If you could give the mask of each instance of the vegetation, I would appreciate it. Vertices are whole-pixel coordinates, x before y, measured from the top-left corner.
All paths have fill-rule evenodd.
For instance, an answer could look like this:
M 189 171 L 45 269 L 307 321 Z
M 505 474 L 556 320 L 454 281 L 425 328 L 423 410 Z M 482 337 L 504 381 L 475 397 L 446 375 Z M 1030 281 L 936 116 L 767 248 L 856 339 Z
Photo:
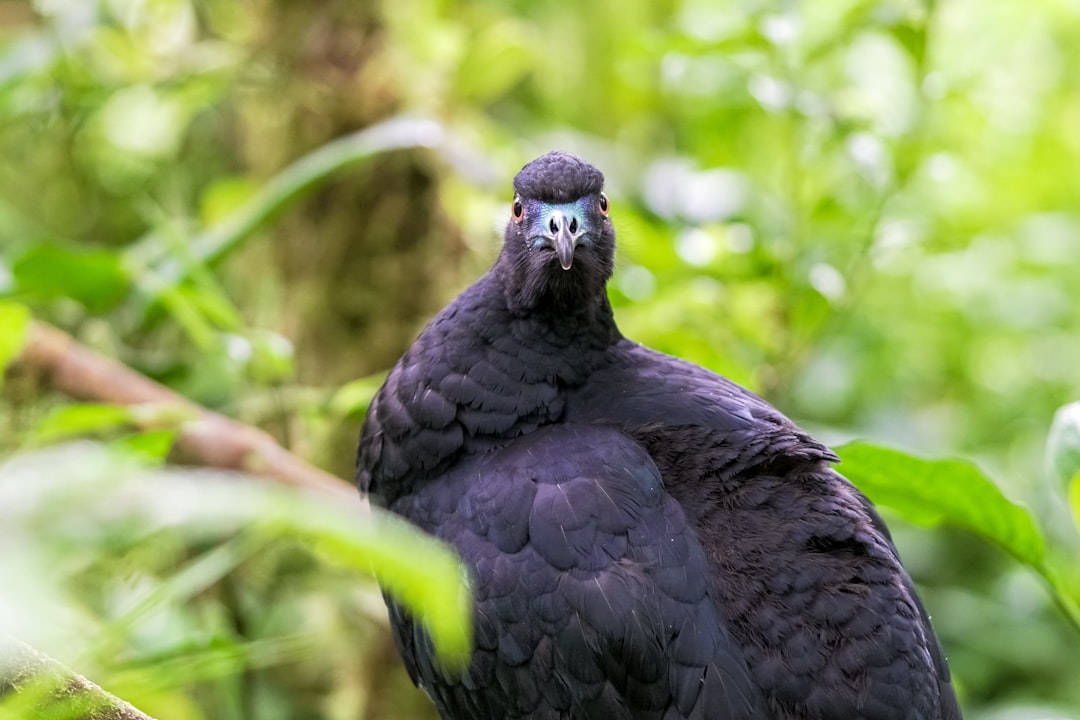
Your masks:
M 525 161 L 554 146 L 578 152 L 605 170 L 621 247 L 611 295 L 622 330 L 636 340 L 707 366 L 749 386 L 839 449 L 843 470 L 882 506 L 944 642 L 968 718 L 1074 717 L 1080 713 L 1080 541 L 1080 352 L 1080 87 L 1080 10 L 1066 0 L 827 0 L 811 4 L 691 0 L 596 2 L 188 0 L 12 0 L 0 3 L 0 360 L 8 368 L 0 394 L 0 635 L 15 635 L 156 718 L 430 718 L 430 708 L 396 663 L 372 569 L 413 602 L 433 607 L 450 663 L 467 638 L 458 568 L 440 547 L 314 494 L 177 468 L 196 410 L 169 402 L 124 407 L 93 383 L 62 386 L 34 360 L 35 329 L 45 322 L 201 406 L 268 432 L 293 453 L 348 480 L 360 419 L 383 373 L 432 314 L 493 259 L 509 204 L 509 180 Z

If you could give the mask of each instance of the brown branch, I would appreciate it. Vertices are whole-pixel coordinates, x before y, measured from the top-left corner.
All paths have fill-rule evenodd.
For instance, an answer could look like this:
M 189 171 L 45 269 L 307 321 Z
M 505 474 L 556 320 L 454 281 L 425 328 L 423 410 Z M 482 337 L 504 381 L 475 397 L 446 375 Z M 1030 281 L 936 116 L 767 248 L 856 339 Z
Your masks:
M 51 658 L 9 636 L 0 636 L 0 716 L 9 717 L 8 712 L 14 711 L 16 717 L 30 717 L 29 711 L 35 716 L 62 717 L 78 720 L 152 720 L 154 719 Z
M 269 434 L 206 409 L 114 360 L 92 351 L 67 334 L 45 323 L 34 322 L 18 363 L 33 367 L 44 375 L 53 388 L 75 399 L 124 405 L 157 404 L 178 407 L 195 419 L 181 423 L 176 449 L 184 458 L 204 466 L 241 471 L 263 477 L 282 484 L 304 488 L 349 504 L 358 504 L 358 494 L 354 488 L 336 477 L 311 465 L 279 445 Z

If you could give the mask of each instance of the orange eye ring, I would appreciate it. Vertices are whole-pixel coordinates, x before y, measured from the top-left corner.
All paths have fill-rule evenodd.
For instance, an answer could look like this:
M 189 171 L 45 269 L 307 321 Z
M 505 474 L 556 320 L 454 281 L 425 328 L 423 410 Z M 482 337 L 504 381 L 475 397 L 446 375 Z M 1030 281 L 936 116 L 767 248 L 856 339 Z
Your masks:
M 524 216 L 524 209 L 523 205 L 519 199 L 515 197 L 512 207 L 512 217 L 515 223 L 521 223 Z
M 598 207 L 601 214 L 606 218 L 609 214 L 609 201 L 605 193 L 601 192 L 599 195 Z

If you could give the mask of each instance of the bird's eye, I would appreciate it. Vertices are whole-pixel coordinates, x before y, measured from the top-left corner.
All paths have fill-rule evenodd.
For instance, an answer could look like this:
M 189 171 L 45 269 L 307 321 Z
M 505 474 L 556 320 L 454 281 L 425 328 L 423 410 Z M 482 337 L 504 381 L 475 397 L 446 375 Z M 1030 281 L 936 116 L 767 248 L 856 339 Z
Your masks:
M 609 202 L 607 196 L 602 191 L 599 196 L 598 206 L 600 211 L 603 216 L 607 217 L 609 213 Z
M 520 223 L 523 219 L 524 215 L 524 207 L 520 200 L 515 199 L 512 206 L 512 213 L 513 219 L 516 223 Z

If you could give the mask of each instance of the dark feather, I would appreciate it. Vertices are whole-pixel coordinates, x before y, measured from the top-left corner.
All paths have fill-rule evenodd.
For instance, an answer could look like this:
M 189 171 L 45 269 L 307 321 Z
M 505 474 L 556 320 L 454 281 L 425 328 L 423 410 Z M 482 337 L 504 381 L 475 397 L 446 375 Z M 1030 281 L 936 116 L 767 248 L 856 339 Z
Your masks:
M 509 222 L 502 252 L 493 269 L 437 316 L 389 375 L 370 408 L 360 439 L 357 481 L 373 498 L 456 548 L 470 571 L 475 595 L 475 651 L 465 675 L 446 675 L 435 663 L 430 637 L 399 606 L 389 604 L 394 634 L 410 674 L 431 695 L 444 718 L 614 718 L 955 720 L 960 717 L 943 653 L 885 526 L 869 502 L 829 466 L 835 456 L 758 396 L 706 370 L 638 346 L 618 333 L 604 289 L 613 267 L 614 236 L 599 171 L 570 154 L 552 153 L 527 165 L 514 181 L 521 216 Z M 581 232 L 566 270 L 543 236 L 545 211 L 573 214 Z

